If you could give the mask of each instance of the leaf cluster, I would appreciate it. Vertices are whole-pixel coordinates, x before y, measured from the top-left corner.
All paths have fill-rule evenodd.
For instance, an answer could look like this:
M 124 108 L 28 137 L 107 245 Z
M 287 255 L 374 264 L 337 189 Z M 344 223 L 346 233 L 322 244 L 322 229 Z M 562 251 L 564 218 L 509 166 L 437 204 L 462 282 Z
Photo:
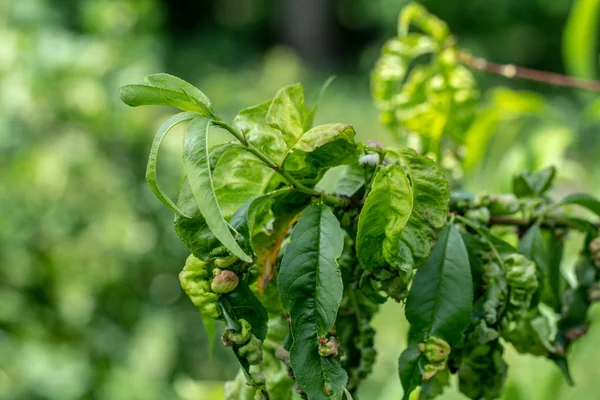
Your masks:
M 227 324 L 221 341 L 233 350 L 241 365 L 240 375 L 227 386 L 228 399 L 337 399 L 354 394 L 375 363 L 374 334 L 371 322 L 380 305 L 389 299 L 404 303 L 410 329 L 407 348 L 399 358 L 399 375 L 407 398 L 419 387 L 419 398 L 432 398 L 443 391 L 453 373 L 458 376 L 460 390 L 472 399 L 500 397 L 508 368 L 502 357 L 504 343 L 510 343 L 520 352 L 544 356 L 556 363 L 570 380 L 566 355 L 573 342 L 585 333 L 588 326 L 587 310 L 600 296 L 600 241 L 596 223 L 568 216 L 563 209 L 575 204 L 600 216 L 600 201 L 584 194 L 571 195 L 556 204 L 548 195 L 557 172 L 553 168 L 520 174 L 513 179 L 513 193 L 489 195 L 451 191 L 445 170 L 434 160 L 410 148 L 383 148 L 376 143 L 357 143 L 351 125 L 336 123 L 312 126 L 320 95 L 312 107 L 306 105 L 302 85 L 285 86 L 266 102 L 240 111 L 231 124 L 220 118 L 206 95 L 188 83 L 164 73 L 147 77 L 141 84 L 124 86 L 120 97 L 129 105 L 170 105 L 182 110 L 157 131 L 147 167 L 148 183 L 158 198 L 175 213 L 175 230 L 192 254 L 180 276 L 182 286 L 206 319 L 221 319 Z M 445 24 L 416 5 L 409 5 L 399 18 L 399 35 L 386 44 L 373 74 L 373 93 L 387 125 L 412 131 L 440 149 L 445 136 L 459 144 L 477 97 L 472 77 L 456 60 L 456 47 Z M 161 142 L 174 125 L 187 122 L 183 143 L 184 179 L 176 202 L 158 187 L 156 161 Z M 587 235 L 577 268 L 578 285 L 572 286 L 561 274 L 564 239 L 575 229 Z M 340 173 L 331 190 L 323 192 L 318 184 L 326 173 L 336 167 Z M 220 128 L 232 136 L 232 141 L 211 145 L 210 134 Z M 429 53 L 429 64 L 412 66 L 414 60 Z M 409 25 L 416 25 L 423 33 L 409 33 Z M 499 232 L 498 225 L 512 227 Z

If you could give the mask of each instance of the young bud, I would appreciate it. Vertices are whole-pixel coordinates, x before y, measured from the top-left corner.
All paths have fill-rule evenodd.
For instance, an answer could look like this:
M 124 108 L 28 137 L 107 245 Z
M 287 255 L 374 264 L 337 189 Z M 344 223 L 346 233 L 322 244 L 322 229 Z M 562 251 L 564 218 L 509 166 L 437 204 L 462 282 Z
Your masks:
M 227 270 L 223 271 L 215 267 L 214 271 L 215 277 L 211 283 L 211 288 L 213 292 L 218 293 L 228 293 L 232 291 L 237 287 L 239 283 L 239 279 L 237 275 L 233 272 Z

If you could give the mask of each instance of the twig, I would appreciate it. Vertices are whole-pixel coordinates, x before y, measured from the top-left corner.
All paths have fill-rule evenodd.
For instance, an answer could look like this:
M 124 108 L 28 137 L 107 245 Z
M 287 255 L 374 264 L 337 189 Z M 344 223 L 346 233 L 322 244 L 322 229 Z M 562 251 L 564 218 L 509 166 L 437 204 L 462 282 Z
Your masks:
M 499 64 L 493 63 L 481 58 L 475 57 L 461 50 L 458 54 L 458 58 L 461 63 L 477 70 L 503 76 L 509 78 L 517 78 L 539 82 L 556 86 L 568 87 L 593 91 L 600 92 L 600 81 L 581 79 L 572 77 L 565 75 L 538 70 L 516 66 L 512 64 Z

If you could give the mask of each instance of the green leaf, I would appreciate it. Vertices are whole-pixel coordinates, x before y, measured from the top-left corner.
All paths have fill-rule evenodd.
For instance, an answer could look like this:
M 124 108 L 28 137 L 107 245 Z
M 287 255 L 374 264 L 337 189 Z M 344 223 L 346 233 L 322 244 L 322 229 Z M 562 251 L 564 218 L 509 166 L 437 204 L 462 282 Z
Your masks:
M 211 119 L 204 117 L 196 117 L 189 125 L 184 136 L 184 163 L 189 184 L 199 210 L 205 220 L 207 225 L 218 240 L 235 255 L 242 260 L 248 262 L 253 261 L 241 248 L 236 241 L 227 223 L 223 217 L 215 193 L 210 169 L 208 147 L 208 129 L 211 123 Z
M 365 169 L 358 163 L 353 163 L 343 167 L 343 169 L 338 179 L 335 183 L 333 189 L 335 193 L 349 197 L 351 197 L 358 193 L 366 184 Z
M 518 197 L 534 197 L 543 195 L 552 186 L 556 173 L 556 169 L 553 167 L 549 167 L 538 172 L 525 171 L 513 177 L 513 193 Z
M 278 280 L 278 285 L 283 305 L 290 315 L 293 343 L 290 353 L 292 369 L 296 380 L 311 400 L 334 398 L 339 400 L 347 380 L 346 371 L 331 357 L 320 357 L 318 350 L 320 336 L 326 336 L 335 323 L 336 315 L 342 299 L 343 285 L 340 270 L 337 261 L 343 251 L 343 233 L 336 218 L 326 205 L 312 205 L 305 210 L 293 230 L 282 260 Z
M 357 255 L 362 265 L 368 270 L 390 264 L 398 268 L 417 267 L 425 261 L 436 239 L 436 234 L 444 225 L 449 211 L 449 186 L 440 167 L 431 159 L 418 155 L 411 148 L 396 152 L 390 152 L 389 156 L 392 161 L 396 161 L 402 165 L 391 164 L 382 168 L 377 172 L 359 218 L 357 240 Z
M 277 261 L 283 241 L 291 224 L 296 220 L 298 215 L 310 200 L 309 196 L 289 188 L 285 188 L 259 196 L 252 200 L 239 210 L 231 221 L 232 225 L 244 236 L 256 255 L 256 264 L 260 267 L 261 275 L 257 283 L 259 291 L 263 290 L 274 275 Z M 234 220 L 238 216 L 240 221 Z
M 187 177 L 182 184 L 179 195 L 177 205 L 185 216 L 189 214 L 190 218 L 176 215 L 174 223 L 174 227 L 175 231 L 181 240 L 190 250 L 196 257 L 204 261 L 208 261 L 210 252 L 221 245 L 220 243 L 211 231 L 199 210 L 187 179 Z
M 398 264 L 411 264 L 418 268 L 427 258 L 436 240 L 437 232 L 445 225 L 449 210 L 450 191 L 448 182 L 441 167 L 428 157 L 421 156 L 411 149 L 404 149 L 397 153 L 400 157 L 401 164 L 407 171 L 413 188 L 413 208 L 409 219 L 401 235 L 400 250 L 395 261 Z
M 357 257 L 365 269 L 369 270 L 391 264 L 395 261 L 400 249 L 400 239 L 402 232 L 410 217 L 413 207 L 413 194 L 409 179 L 403 168 L 393 163 L 380 169 L 374 177 L 370 192 L 365 201 L 359 217 L 357 238 L 356 243 Z
M 259 339 L 264 341 L 266 337 L 267 331 L 268 316 L 267 311 L 245 281 L 241 281 L 234 291 L 222 295 L 218 302 L 227 302 L 234 315 L 237 320 L 243 319 L 249 322 L 252 327 L 252 333 Z
M 244 148 L 237 147 L 227 150 L 219 160 L 212 174 L 213 180 L 214 191 L 221 209 L 222 216 L 226 219 L 232 217 L 234 213 L 248 201 L 253 198 L 269 191 L 274 184 L 279 181 L 274 171 L 263 164 L 259 159 Z
M 240 111 L 234 119 L 233 124 L 239 131 L 243 132 L 247 140 L 261 152 L 276 162 L 280 163 L 284 154 L 286 153 L 288 146 L 281 133 L 278 129 L 271 127 L 266 121 L 267 113 L 273 101 L 269 101 Z
M 593 196 L 588 194 L 582 193 L 577 193 L 566 196 L 561 202 L 560 205 L 569 205 L 571 204 L 578 205 L 585 208 L 594 213 L 598 216 L 600 216 L 600 201 Z
M 169 105 L 187 111 L 195 112 L 205 116 L 214 116 L 212 110 L 212 104 L 206 95 L 194 86 L 183 80 L 174 76 L 167 74 L 161 73 L 147 76 L 141 83 L 126 85 L 120 88 L 120 95 L 123 102 L 130 106 L 151 105 Z
M 303 181 L 314 183 L 321 179 L 325 171 L 334 166 L 350 164 L 358 161 L 357 146 L 354 140 L 355 132 L 351 125 L 343 124 L 325 124 L 311 129 L 302 135 L 286 155 L 282 167 L 293 176 Z
M 430 379 L 422 384 L 419 393 L 419 400 L 428 400 L 433 399 L 442 394 L 445 388 L 450 386 L 450 374 L 447 368 L 443 370 L 438 372 Z
M 184 214 L 170 198 L 161 189 L 158 184 L 157 177 L 157 159 L 159 150 L 162 142 L 167 133 L 175 126 L 180 123 L 193 119 L 195 114 L 188 112 L 184 112 L 175 115 L 170 118 L 160 127 L 155 136 L 152 145 L 148 161 L 146 172 L 146 179 L 150 188 L 159 200 L 175 213 L 181 216 L 185 216 L 189 218 L 189 215 Z
M 418 349 L 416 343 L 408 345 L 410 346 L 403 351 L 399 359 L 399 371 L 400 379 L 404 391 L 403 400 L 408 400 L 412 391 L 422 384 L 423 369 L 422 364 L 424 361 L 424 356 Z
M 553 307 L 555 311 L 559 312 L 561 307 L 562 285 L 562 277 L 560 269 L 563 245 L 550 231 L 543 231 L 537 224 L 530 227 L 520 241 L 518 248 L 518 252 L 535 262 L 537 267 L 537 277 L 540 284 L 538 288 L 538 294 L 544 302 Z
M 461 341 L 463 333 L 470 323 L 472 310 L 473 294 L 473 287 L 469 262 L 468 254 L 459 231 L 450 223 L 443 228 L 427 262 L 417 270 L 406 304 L 406 316 L 411 326 L 411 336 L 424 338 L 434 336 L 445 340 L 453 347 Z
M 566 25 L 563 31 L 563 44 L 562 46 L 564 63 L 569 74 L 581 78 L 593 79 L 596 77 L 597 61 L 597 53 L 598 14 L 600 11 L 600 0 L 577 0 L 574 3 Z
M 266 122 L 272 127 L 277 129 L 281 132 L 286 143 L 291 148 L 302 135 L 305 131 L 306 122 L 308 117 L 308 111 L 305 105 L 303 87 L 299 84 L 295 84 L 283 88 L 278 91 L 269 108 L 266 117 Z

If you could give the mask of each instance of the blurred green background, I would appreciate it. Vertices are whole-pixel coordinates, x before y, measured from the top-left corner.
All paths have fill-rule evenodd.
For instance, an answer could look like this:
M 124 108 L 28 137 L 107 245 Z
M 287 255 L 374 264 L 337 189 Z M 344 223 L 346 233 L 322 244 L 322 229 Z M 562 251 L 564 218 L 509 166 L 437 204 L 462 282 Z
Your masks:
M 118 87 L 155 72 L 170 72 L 198 85 L 212 100 L 219 112 L 232 118 L 238 109 L 269 99 L 280 86 L 303 81 L 309 98 L 332 72 L 338 75 L 318 114 L 320 121 L 353 123 L 361 139 L 393 144 L 394 138 L 380 127 L 369 93 L 369 74 L 383 41 L 394 34 L 397 15 L 404 0 L 0 0 L 0 399 L 144 399 L 221 399 L 221 381 L 233 378 L 237 370 L 232 354 L 216 345 L 211 359 L 201 317 L 180 290 L 177 275 L 187 254 L 172 231 L 172 215 L 153 196 L 144 181 L 145 164 L 153 133 L 172 110 L 161 108 L 130 109 L 119 102 Z M 600 105 L 595 94 L 476 74 L 483 91 L 479 115 L 467 134 L 468 163 L 464 173 L 471 190 L 509 191 L 510 175 L 517 170 L 556 164 L 561 171 L 555 196 L 578 190 L 600 194 Z M 428 0 L 421 3 L 448 22 L 462 47 L 490 60 L 592 78 L 597 78 L 599 0 Z M 574 348 L 570 363 L 577 386 L 569 389 L 554 366 L 545 360 L 508 352 L 510 371 L 506 399 L 600 399 L 600 327 L 598 323 Z M 360 393 L 362 399 L 399 399 L 402 392 L 396 373 L 397 358 L 405 344 L 406 325 L 401 304 L 389 303 L 377 317 L 379 362 Z M 171 135 L 160 160 L 161 180 L 166 189 L 175 190 L 181 171 L 178 135 Z M 444 399 L 463 398 L 454 390 L 448 390 Z M 567 274 L 573 257 L 567 257 L 564 268 Z

